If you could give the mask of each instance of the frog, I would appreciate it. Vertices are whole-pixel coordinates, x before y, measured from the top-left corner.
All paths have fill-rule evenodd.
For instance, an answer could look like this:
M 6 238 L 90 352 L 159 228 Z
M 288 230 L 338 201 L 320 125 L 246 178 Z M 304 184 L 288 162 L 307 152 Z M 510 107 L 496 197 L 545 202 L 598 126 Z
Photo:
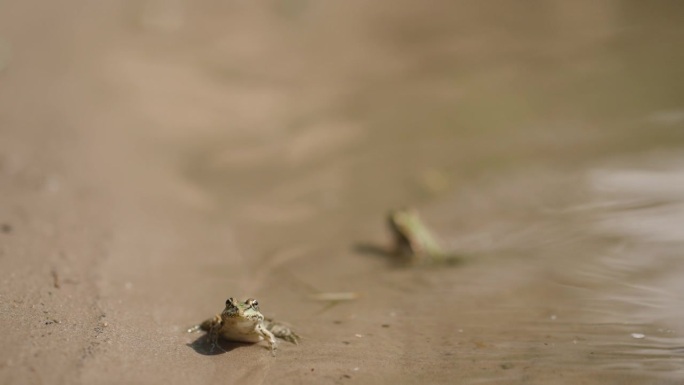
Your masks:
M 239 301 L 231 297 L 226 300 L 224 309 L 220 314 L 188 329 L 188 332 L 206 331 L 212 346 L 212 351 L 217 347 L 219 337 L 231 341 L 251 343 L 257 343 L 265 340 L 268 344 L 273 357 L 277 349 L 276 337 L 297 345 L 301 337 L 287 326 L 263 315 L 260 311 L 258 301 L 253 298 L 249 298 L 244 301 Z
M 387 216 L 387 223 L 393 238 L 393 245 L 392 254 L 402 258 L 406 262 L 413 265 L 422 264 L 447 263 L 455 263 L 460 261 L 460 255 L 448 252 L 443 249 L 431 231 L 423 222 L 415 209 L 411 208 L 403 208 L 390 211 Z

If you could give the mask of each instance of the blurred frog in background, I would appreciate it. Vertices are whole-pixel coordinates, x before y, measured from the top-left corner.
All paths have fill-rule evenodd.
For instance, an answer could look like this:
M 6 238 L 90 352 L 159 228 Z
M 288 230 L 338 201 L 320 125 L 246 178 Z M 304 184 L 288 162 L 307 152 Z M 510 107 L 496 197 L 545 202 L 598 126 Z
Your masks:
M 388 225 L 393 237 L 393 254 L 405 259 L 407 263 L 417 265 L 424 264 L 447 263 L 455 263 L 461 261 L 458 255 L 444 251 L 437 240 L 420 218 L 416 210 L 409 208 L 404 208 L 390 211 L 387 218 Z

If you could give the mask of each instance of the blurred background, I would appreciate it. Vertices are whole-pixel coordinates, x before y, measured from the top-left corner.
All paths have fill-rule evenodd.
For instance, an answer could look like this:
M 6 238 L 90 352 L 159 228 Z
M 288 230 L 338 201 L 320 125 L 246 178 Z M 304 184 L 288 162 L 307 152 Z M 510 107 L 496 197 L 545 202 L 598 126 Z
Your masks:
M 346 383 L 677 383 L 684 377 L 684 259 L 684 80 L 684 3 L 677 1 L 355 1 L 270 0 L 265 2 L 200 0 L 36 1 L 0 2 L 0 320 L 1 327 L 0 378 L 2 383 Z M 275 360 L 263 348 L 240 345 L 225 353 L 209 355 L 185 328 L 220 311 L 229 296 L 258 298 L 264 313 L 289 322 L 305 338 L 298 347 L 283 343 Z M 466 262 L 456 267 L 398 268 L 385 256 L 362 251 L 390 244 L 384 216 L 394 207 L 415 207 L 446 248 L 465 255 Z M 312 293 L 353 293 L 354 301 L 313 302 Z

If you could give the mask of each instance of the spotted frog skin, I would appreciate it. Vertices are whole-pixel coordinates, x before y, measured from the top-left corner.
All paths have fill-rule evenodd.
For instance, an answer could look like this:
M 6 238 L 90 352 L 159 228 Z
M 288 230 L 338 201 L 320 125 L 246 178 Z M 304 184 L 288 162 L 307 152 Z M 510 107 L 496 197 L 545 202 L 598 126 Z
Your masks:
M 445 252 L 414 209 L 399 209 L 390 211 L 388 215 L 387 222 L 393 237 L 394 247 L 393 252 L 397 255 L 404 258 L 411 264 L 450 263 L 456 262 L 460 260 L 460 256 Z
M 276 337 L 292 343 L 297 344 L 300 337 L 286 326 L 263 316 L 259 309 L 257 300 L 250 298 L 242 302 L 238 301 L 231 297 L 226 302 L 223 312 L 189 329 L 187 332 L 206 331 L 212 344 L 212 350 L 217 346 L 219 337 L 231 341 L 254 343 L 266 340 L 273 356 L 277 348 Z

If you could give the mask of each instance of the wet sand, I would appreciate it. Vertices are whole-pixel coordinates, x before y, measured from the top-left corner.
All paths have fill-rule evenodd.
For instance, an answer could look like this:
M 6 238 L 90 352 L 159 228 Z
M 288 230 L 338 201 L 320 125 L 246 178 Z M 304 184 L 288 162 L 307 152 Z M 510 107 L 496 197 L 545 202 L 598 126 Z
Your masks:
M 557 1 L 523 7 L 495 1 L 486 7 L 442 1 L 429 7 L 405 2 L 274 2 L 267 6 L 236 2 L 185 1 L 91 2 L 72 0 L 58 4 L 24 1 L 7 2 L 0 7 L 0 281 L 0 383 L 14 383 L 286 383 L 679 384 L 684 376 L 682 223 L 684 219 L 684 90 L 681 82 L 684 59 L 676 48 L 684 36 L 681 6 L 643 8 L 637 2 L 572 3 Z M 202 334 L 186 334 L 186 328 L 220 311 L 228 296 L 258 298 L 264 314 L 291 323 L 304 338 L 299 346 L 282 343 L 275 359 L 263 345 L 221 344 L 222 351 L 210 352 Z M 446 247 L 465 256 L 458 266 L 402 268 L 377 250 L 389 244 L 384 213 L 399 206 L 415 206 Z M 313 301 L 310 295 L 327 292 L 357 292 L 356 300 L 337 303 Z

